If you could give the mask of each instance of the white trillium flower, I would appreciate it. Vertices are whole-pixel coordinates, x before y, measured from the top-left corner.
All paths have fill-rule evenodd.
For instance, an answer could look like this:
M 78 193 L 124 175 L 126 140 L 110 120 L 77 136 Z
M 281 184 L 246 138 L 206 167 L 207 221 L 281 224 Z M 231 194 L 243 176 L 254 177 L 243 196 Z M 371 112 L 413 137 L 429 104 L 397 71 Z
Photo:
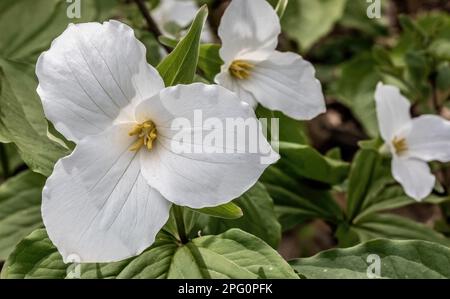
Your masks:
M 216 83 L 236 92 L 240 98 L 254 107 L 259 103 L 263 106 L 272 110 L 278 110 L 292 118 L 304 120 L 311 119 L 326 110 L 320 82 L 315 77 L 315 68 L 296 53 L 283 53 L 275 50 L 278 43 L 278 36 L 281 32 L 280 21 L 275 11 L 266 0 L 233 0 L 224 13 L 219 28 L 219 36 L 222 42 L 222 46 L 220 50 L 220 55 L 224 63 L 219 74 L 215 78 Z
M 430 168 L 427 162 L 434 161 L 446 162 L 450 161 L 450 122 L 436 115 L 423 115 L 416 118 L 411 118 L 410 111 L 410 103 L 406 98 L 402 96 L 398 88 L 396 87 L 379 83 L 375 93 L 377 117 L 381 136 L 393 157 L 392 162 L 392 174 L 395 180 L 401 184 L 407 195 L 419 201 L 425 198 L 431 193 L 435 183 L 435 176 L 431 173 Z
M 182 85 L 166 88 L 157 71 L 146 62 L 145 48 L 135 37 L 131 28 L 117 21 L 101 23 L 72 24 L 53 42 L 51 48 L 42 54 L 37 62 L 36 71 L 39 81 L 38 92 L 41 98 L 46 116 L 65 137 L 75 142 L 76 147 L 72 154 L 59 160 L 44 187 L 42 199 L 42 216 L 49 236 L 67 263 L 69 256 L 77 255 L 81 262 L 108 262 L 120 260 L 139 254 L 154 242 L 155 236 L 168 219 L 171 204 L 198 208 L 223 204 L 241 195 L 253 185 L 267 166 L 260 163 L 261 154 L 241 153 L 223 154 L 187 153 L 175 153 L 171 151 L 171 140 L 176 132 L 171 129 L 171 122 L 178 118 L 193 119 L 193 110 L 202 110 L 204 117 L 227 118 L 255 118 L 254 112 L 246 103 L 239 101 L 236 95 L 222 87 L 202 84 Z M 275 162 L 278 158 L 260 132 L 263 142 L 261 152 L 268 151 L 273 156 L 269 162 Z M 195 131 L 192 127 L 183 129 L 190 132 Z
M 163 34 L 175 38 L 178 36 L 174 36 L 165 28 L 172 23 L 174 23 L 181 28 L 186 28 L 192 22 L 196 15 L 199 8 L 195 0 L 162 0 L 157 7 L 153 9 L 151 13 L 156 22 L 159 26 Z M 201 40 L 204 42 L 212 42 L 214 39 L 209 26 L 205 23 L 201 36 Z

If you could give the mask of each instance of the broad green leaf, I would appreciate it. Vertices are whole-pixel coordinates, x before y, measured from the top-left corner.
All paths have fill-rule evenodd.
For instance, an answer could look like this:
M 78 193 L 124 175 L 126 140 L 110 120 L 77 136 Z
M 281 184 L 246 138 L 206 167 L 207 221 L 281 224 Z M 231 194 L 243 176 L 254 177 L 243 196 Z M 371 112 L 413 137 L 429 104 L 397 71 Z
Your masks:
M 84 22 L 105 19 L 117 1 L 103 0 L 81 2 L 81 19 L 68 19 L 67 14 L 67 9 L 70 4 L 63 0 L 2 0 L 0 4 L 0 27 L 2 31 L 0 38 L 0 141 L 8 143 L 12 142 L 16 144 L 24 161 L 32 170 L 47 175 L 51 173 L 54 162 L 64 155 L 68 154 L 68 150 L 62 142 L 48 136 L 47 122 L 44 117 L 40 101 L 35 90 L 37 85 L 34 72 L 34 63 L 39 55 L 50 46 L 51 41 L 55 38 L 72 22 Z
M 224 63 L 220 57 L 219 53 L 220 45 L 216 44 L 202 44 L 200 47 L 198 67 L 202 71 L 204 75 L 209 81 L 213 82 L 216 75 L 220 72 L 222 64 Z
M 450 201 L 450 197 L 444 197 L 433 195 L 428 196 L 427 198 L 420 203 L 409 197 L 405 194 L 401 186 L 396 183 L 391 182 L 387 181 L 383 187 L 380 186 L 380 192 L 373 192 L 365 203 L 360 213 L 354 218 L 353 222 L 357 223 L 363 218 L 369 215 L 384 211 L 401 208 L 409 205 L 418 204 L 439 204 Z
M 355 246 L 355 247 L 343 249 L 334 249 L 322 252 L 313 257 L 294 260 L 290 263 L 300 276 L 313 279 L 365 279 L 369 278 L 367 273 L 374 274 L 373 268 L 368 267 L 374 264 L 374 254 L 380 258 L 379 278 L 402 279 L 425 279 L 450 278 L 450 269 L 449 265 L 450 255 L 450 248 L 434 243 L 422 241 L 396 241 L 379 239 Z
M 45 177 L 30 171 L 25 171 L 1 184 L 0 187 L 0 260 L 5 260 L 19 242 L 34 230 L 42 225 L 41 214 L 40 209 L 42 188 L 45 182 Z
M 355 241 L 362 242 L 378 238 L 384 238 L 406 240 L 412 239 L 429 241 L 442 244 L 450 247 L 450 241 L 441 234 L 431 228 L 410 219 L 392 214 L 372 214 L 359 220 L 358 223 L 353 224 L 350 228 L 344 229 L 341 227 L 337 236 L 340 242 L 341 246 L 347 246 L 356 244 Z M 357 239 L 354 238 L 356 235 Z
M 319 193 L 316 197 L 306 198 L 295 193 L 289 190 L 279 186 L 266 183 L 266 187 L 276 203 L 275 210 L 283 227 L 284 230 L 294 227 L 296 225 L 312 219 L 323 219 L 333 223 L 339 223 L 343 218 L 342 212 L 339 207 L 328 192 L 323 191 Z
M 83 264 L 75 267 L 63 263 L 61 257 L 47 236 L 45 230 L 41 229 L 33 232 L 20 243 L 5 263 L 0 278 L 64 278 L 79 273 L 81 278 L 297 278 L 296 274 L 275 250 L 256 237 L 237 229 L 233 229 L 216 236 L 198 237 L 182 247 L 164 233 L 159 234 L 156 243 L 139 256 L 119 262 L 106 264 Z
M 270 110 L 260 105 L 256 108 L 256 114 L 260 121 L 265 121 L 267 126 L 267 140 L 276 140 L 295 143 L 304 144 L 308 144 L 308 138 L 306 132 L 306 127 L 304 123 L 300 121 L 295 120 L 283 114 L 282 112 Z M 272 136 L 272 130 L 279 135 L 277 136 Z M 272 127 L 272 120 L 274 126 L 279 126 L 272 128 Z
M 352 164 L 349 179 L 347 201 L 347 215 L 350 220 L 354 219 L 361 210 L 365 200 L 372 186 L 372 183 L 376 174 L 376 166 L 380 163 L 381 159 L 380 155 L 376 151 L 370 150 L 360 150 L 356 155 Z
M 220 48 L 220 44 L 200 44 L 198 62 L 198 68 L 202 71 L 205 78 L 212 82 L 215 76 L 220 72 L 222 64 L 224 63 L 220 57 L 219 52 Z M 179 42 L 177 40 L 164 36 L 160 36 L 159 40 L 162 44 L 171 48 L 175 48 Z
M 7 138 L 17 146 L 19 153 L 26 164 L 34 171 L 48 176 L 52 171 L 54 163 L 60 158 L 68 154 L 70 150 L 64 145 L 54 141 L 49 138 L 47 121 L 46 121 L 40 101 L 36 92 L 37 83 L 34 76 L 34 66 L 26 63 L 13 62 L 0 59 L 0 126 L 2 126 L 7 134 Z
M 328 186 L 317 182 L 303 179 L 294 179 L 275 166 L 271 165 L 264 173 L 261 179 L 269 192 L 275 203 L 275 210 L 278 216 L 280 222 L 284 230 L 289 229 L 300 223 L 317 218 L 323 219 L 332 223 L 340 223 L 343 219 L 343 213 L 341 209 L 330 194 Z
M 237 229 L 233 229 L 217 236 L 208 236 L 195 239 L 189 244 L 180 248 L 174 256 L 174 261 L 171 266 L 168 277 L 171 278 L 296 278 L 295 273 L 276 251 L 256 237 Z
M 0 144 L 0 160 L 1 158 L 0 167 L 0 177 L 4 179 L 10 177 L 22 164 L 23 166 L 23 161 L 18 153 L 17 147 L 14 144 L 11 143 L 7 144 Z
M 378 133 L 374 94 L 376 85 L 381 79 L 376 70 L 376 64 L 372 57 L 371 53 L 363 53 L 350 60 L 343 65 L 341 75 L 333 87 L 333 91 L 336 95 L 337 99 L 350 109 L 355 117 L 362 125 L 369 136 L 375 137 Z
M 206 6 L 203 6 L 198 12 L 188 32 L 169 55 L 159 64 L 157 68 L 164 81 L 166 86 L 171 86 L 179 84 L 187 84 L 192 83 L 197 67 L 199 54 L 200 36 L 208 14 L 208 10 Z
M 234 201 L 242 210 L 243 216 L 237 219 L 232 220 L 213 218 L 204 219 L 203 222 L 207 226 L 201 231 L 207 234 L 218 234 L 226 231 L 232 228 L 239 228 L 260 238 L 271 246 L 275 248 L 277 247 L 281 238 L 281 227 L 277 219 L 274 207 L 273 201 L 263 184 L 257 182 L 254 186 L 240 197 Z
M 303 52 L 305 52 L 314 45 L 314 43 L 331 31 L 335 23 L 342 17 L 347 0 L 317 0 L 313 1 L 309 0 L 292 0 L 288 3 L 282 22 L 282 26 L 287 35 L 298 42 Z
M 81 18 L 69 19 L 67 13 L 70 3 L 64 0 L 2 0 L 0 3 L 0 28 L 2 28 L 2 33 L 0 36 L 0 57 L 7 59 L 17 60 L 29 62 L 34 62 L 40 54 L 50 46 L 51 41 L 55 38 L 65 29 L 69 23 L 81 23 L 91 21 L 101 21 L 106 19 L 110 16 L 113 9 L 117 4 L 116 0 L 81 1 L 81 8 L 80 12 Z
M 229 219 L 235 219 L 239 218 L 243 216 L 243 212 L 241 208 L 233 202 L 229 202 L 229 203 L 214 207 L 208 207 L 200 209 L 193 209 L 194 211 L 211 216 L 220 218 Z
M 340 183 L 344 181 L 348 175 L 349 167 L 348 163 L 339 160 L 335 160 L 322 155 L 311 146 L 285 142 L 280 142 L 279 146 L 281 158 L 277 165 L 281 169 L 293 175 L 321 182 L 332 185 Z
M 392 178 L 391 171 L 391 160 L 386 158 L 381 155 L 371 147 L 367 145 L 368 147 L 358 152 L 353 162 L 350 173 L 348 189 L 347 204 L 347 214 L 348 218 L 351 223 L 358 223 L 360 219 L 372 214 L 379 212 L 398 208 L 419 203 L 406 195 L 400 185 Z M 422 202 L 430 204 L 439 204 L 448 201 L 450 197 L 431 195 Z

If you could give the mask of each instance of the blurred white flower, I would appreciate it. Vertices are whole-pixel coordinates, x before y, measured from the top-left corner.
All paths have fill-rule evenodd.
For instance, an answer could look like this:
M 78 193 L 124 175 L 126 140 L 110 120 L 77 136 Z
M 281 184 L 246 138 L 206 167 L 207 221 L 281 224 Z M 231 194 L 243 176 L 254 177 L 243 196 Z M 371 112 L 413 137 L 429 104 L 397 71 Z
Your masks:
M 182 85 L 166 88 L 157 71 L 146 62 L 145 48 L 135 37 L 131 28 L 117 21 L 101 23 L 72 24 L 53 42 L 50 50 L 41 54 L 35 70 L 39 80 L 38 92 L 41 98 L 46 116 L 65 137 L 75 142 L 76 147 L 72 154 L 58 161 L 43 190 L 42 215 L 49 236 L 67 263 L 68 257 L 75 254 L 84 262 L 108 262 L 120 260 L 140 253 L 154 242 L 155 236 L 168 219 L 171 204 L 198 208 L 223 204 L 239 196 L 253 185 L 267 166 L 260 163 L 261 153 L 228 153 L 223 155 L 202 153 L 174 153 L 171 148 L 171 141 L 177 131 L 171 128 L 172 121 L 179 118 L 192 119 L 195 110 L 202 110 L 204 117 L 255 119 L 254 112 L 246 103 L 240 102 L 236 95 L 222 87 L 202 84 Z M 264 151 L 272 152 L 270 146 L 262 135 Z M 182 129 L 188 132 L 200 129 L 193 126 Z M 271 163 L 278 159 L 278 155 L 274 153 Z
M 315 71 L 312 65 L 296 53 L 283 53 L 275 50 L 278 43 L 278 36 L 281 31 L 279 19 L 275 11 L 266 0 L 233 0 L 224 13 L 219 28 L 219 36 L 222 42 L 222 46 L 220 50 L 220 55 L 224 62 L 220 74 L 216 75 L 215 82 L 237 93 L 241 99 L 255 107 L 259 103 L 272 110 L 278 110 L 295 119 L 310 119 L 326 111 L 325 104 L 320 82 L 315 77 Z
M 173 24 L 180 28 L 186 28 L 194 19 L 199 8 L 195 0 L 162 0 L 156 8 L 151 11 L 152 15 L 164 35 L 174 38 L 179 38 L 179 36 L 175 36 L 168 28 Z M 212 43 L 214 39 L 208 24 L 205 24 L 201 36 L 201 41 L 207 43 Z
M 410 103 L 406 98 L 402 96 L 398 88 L 396 87 L 379 83 L 375 93 L 377 117 L 381 136 L 393 157 L 392 162 L 392 176 L 401 184 L 407 195 L 419 201 L 425 198 L 431 193 L 435 183 L 435 177 L 431 172 L 427 162 L 437 160 L 435 161 L 446 162 L 450 161 L 450 122 L 436 115 L 424 115 L 412 119 L 410 115 Z

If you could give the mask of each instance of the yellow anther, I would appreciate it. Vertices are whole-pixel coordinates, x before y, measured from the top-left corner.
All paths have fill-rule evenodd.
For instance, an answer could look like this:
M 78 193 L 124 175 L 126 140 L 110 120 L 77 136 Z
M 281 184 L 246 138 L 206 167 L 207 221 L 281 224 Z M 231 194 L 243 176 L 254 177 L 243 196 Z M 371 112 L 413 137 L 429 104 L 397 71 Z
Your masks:
M 129 133 L 129 136 L 137 136 L 137 141 L 128 149 L 131 151 L 138 151 L 141 147 L 145 146 L 150 151 L 153 147 L 153 142 L 157 137 L 157 130 L 155 125 L 150 119 L 140 124 L 135 125 Z
M 238 79 L 247 79 L 250 77 L 252 68 L 254 67 L 252 64 L 246 61 L 242 60 L 234 60 L 231 64 L 229 68 L 229 71 L 232 76 Z
M 397 155 L 399 155 L 407 151 L 408 149 L 407 143 L 405 138 L 394 137 L 393 141 L 392 139 L 392 144 L 394 148 Z

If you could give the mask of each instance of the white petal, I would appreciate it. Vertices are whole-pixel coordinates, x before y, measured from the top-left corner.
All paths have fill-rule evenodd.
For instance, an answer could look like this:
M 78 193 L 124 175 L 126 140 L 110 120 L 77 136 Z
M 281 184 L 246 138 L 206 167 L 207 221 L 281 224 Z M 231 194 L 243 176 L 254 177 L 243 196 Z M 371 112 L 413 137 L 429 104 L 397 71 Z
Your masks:
M 218 74 L 215 78 L 215 82 L 221 86 L 222 86 L 236 93 L 240 100 L 245 102 L 251 106 L 252 108 L 256 109 L 258 103 L 252 94 L 240 86 L 239 80 L 234 79 L 229 73 L 227 69 Z
M 406 98 L 402 96 L 398 88 L 394 86 L 384 85 L 380 82 L 377 86 L 375 94 L 377 116 L 380 133 L 384 141 L 391 142 L 395 135 L 411 122 L 410 111 L 410 103 Z
M 426 197 L 431 193 L 435 183 L 435 176 L 430 172 L 430 168 L 426 162 L 412 158 L 405 158 L 394 156 L 392 162 L 392 172 L 393 176 L 402 186 L 407 195 L 419 201 L 420 201 Z
M 438 116 L 432 115 L 423 115 L 412 120 L 411 126 L 409 133 L 406 137 L 408 149 L 408 156 L 417 158 L 422 160 L 429 161 L 438 160 L 436 161 L 446 162 L 450 161 L 450 122 Z
M 39 80 L 38 92 L 41 98 L 46 116 L 65 137 L 76 142 L 85 136 L 98 134 L 111 125 L 121 113 L 125 113 L 123 108 L 130 104 L 134 105 L 158 92 L 164 87 L 163 82 L 156 70 L 146 63 L 145 47 L 135 37 L 132 29 L 126 25 L 116 21 L 101 23 L 71 24 L 58 38 L 54 40 L 50 49 L 39 57 L 36 68 L 36 73 Z
M 278 110 L 292 118 L 302 120 L 309 120 L 326 111 L 324 98 L 320 82 L 315 77 L 315 71 L 313 66 L 298 55 L 293 53 L 283 53 L 274 51 L 272 55 L 266 60 L 256 63 L 248 79 L 239 80 L 239 85 L 253 95 L 259 103 L 272 110 Z
M 220 56 L 225 62 L 229 62 L 234 59 L 239 53 L 257 51 L 273 51 L 278 43 L 278 36 L 281 31 L 280 23 L 275 11 L 266 0 L 233 0 L 226 10 L 222 18 L 218 31 L 219 36 L 222 42 L 222 46 L 220 50 Z
M 209 145 L 204 143 L 211 130 L 207 130 L 207 124 L 211 119 L 224 125 L 216 125 L 218 132 L 229 137 L 234 128 L 227 129 L 226 118 L 248 120 L 258 123 L 253 111 L 247 104 L 239 101 L 235 94 L 217 85 L 206 85 L 197 83 L 190 85 L 181 85 L 163 90 L 160 94 L 136 107 L 138 120 L 152 119 L 156 123 L 158 134 L 154 148 L 150 151 L 141 151 L 142 163 L 142 172 L 151 186 L 155 188 L 166 198 L 176 204 L 196 208 L 208 206 L 215 206 L 229 201 L 239 196 L 254 185 L 266 167 L 280 157 L 273 151 L 260 130 L 256 130 L 254 138 L 248 138 L 241 142 L 237 141 L 233 143 L 224 141 Z M 260 145 L 255 151 L 245 150 L 243 146 L 260 141 Z M 187 123 L 182 129 L 174 126 L 176 120 L 184 119 Z M 191 151 L 181 152 L 176 142 L 180 140 L 180 146 L 187 146 Z M 193 132 L 203 134 L 198 141 Z M 237 148 L 243 151 L 237 153 Z
M 174 22 L 183 28 L 189 25 L 195 17 L 198 7 L 194 0 L 163 0 L 153 11 L 152 9 L 152 14 L 158 24 L 162 25 L 163 28 L 166 23 Z
M 66 262 L 75 256 L 82 262 L 109 262 L 121 260 L 139 254 L 154 242 L 155 236 L 168 219 L 170 204 L 159 192 L 149 186 L 147 182 L 141 174 L 139 154 L 128 149 L 135 139 L 128 136 L 130 125 L 120 125 L 111 128 L 100 135 L 87 137 L 82 140 L 71 155 L 60 160 L 56 165 L 53 173 L 47 181 L 43 193 L 42 212 L 44 223 L 50 238 L 58 249 Z

